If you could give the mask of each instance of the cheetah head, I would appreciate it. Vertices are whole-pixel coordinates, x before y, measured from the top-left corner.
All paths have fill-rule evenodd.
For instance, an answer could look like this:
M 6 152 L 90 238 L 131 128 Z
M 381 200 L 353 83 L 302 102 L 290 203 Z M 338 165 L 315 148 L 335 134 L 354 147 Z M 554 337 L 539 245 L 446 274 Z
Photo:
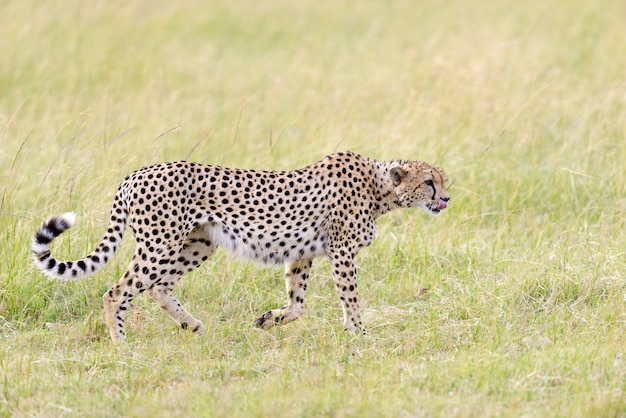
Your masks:
M 405 208 L 416 207 L 421 207 L 429 214 L 435 216 L 439 215 L 447 206 L 450 196 L 445 186 L 447 178 L 444 172 L 439 168 L 420 161 L 404 162 L 390 169 L 390 175 L 400 206 Z

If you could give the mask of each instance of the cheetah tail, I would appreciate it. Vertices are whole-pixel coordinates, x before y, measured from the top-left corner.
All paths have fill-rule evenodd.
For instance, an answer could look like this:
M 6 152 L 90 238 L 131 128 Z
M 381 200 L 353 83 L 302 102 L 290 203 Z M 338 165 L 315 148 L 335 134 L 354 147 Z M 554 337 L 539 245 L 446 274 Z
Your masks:
M 31 246 L 35 263 L 48 277 L 60 279 L 78 279 L 93 274 L 108 262 L 119 245 L 124 231 L 125 221 L 125 216 L 118 218 L 113 217 L 109 222 L 108 232 L 95 250 L 87 256 L 77 261 L 59 261 L 52 256 L 50 252 L 51 242 L 61 234 L 73 226 L 77 215 L 71 212 L 70 212 L 48 218 L 33 236 Z M 116 232 L 112 232 L 114 227 Z

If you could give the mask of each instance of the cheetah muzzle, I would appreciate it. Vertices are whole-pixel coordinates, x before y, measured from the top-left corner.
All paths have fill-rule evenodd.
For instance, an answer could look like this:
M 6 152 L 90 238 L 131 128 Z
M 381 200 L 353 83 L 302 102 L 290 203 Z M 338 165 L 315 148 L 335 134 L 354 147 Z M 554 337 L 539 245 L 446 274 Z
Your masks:
M 300 317 L 303 311 L 310 270 L 314 258 L 325 255 L 331 263 L 334 284 L 343 309 L 343 325 L 346 330 L 364 332 L 359 307 L 355 259 L 359 251 L 372 243 L 376 236 L 376 220 L 388 211 L 398 208 L 421 207 L 432 215 L 438 215 L 447 207 L 450 197 L 445 187 L 446 177 L 441 169 L 421 161 L 398 161 L 382 162 L 347 152 L 330 155 L 318 162 L 294 171 L 264 171 L 226 168 L 184 161 L 152 165 L 133 172 L 122 181 L 115 195 L 106 233 L 96 248 L 88 256 L 76 261 L 59 261 L 50 254 L 51 242 L 74 224 L 75 216 L 71 213 L 50 217 L 34 235 L 32 242 L 35 263 L 49 277 L 61 279 L 78 279 L 96 272 L 110 260 L 120 244 L 125 230 L 129 226 L 135 236 L 136 248 L 129 267 L 120 280 L 103 295 L 104 309 L 112 340 L 116 342 L 125 339 L 125 317 L 135 297 L 145 291 L 185 329 L 201 333 L 205 326 L 187 311 L 173 294 L 174 286 L 182 276 L 194 270 L 220 246 L 242 258 L 270 265 L 284 264 L 288 301 L 284 307 L 267 311 L 253 323 L 263 330 L 289 323 Z

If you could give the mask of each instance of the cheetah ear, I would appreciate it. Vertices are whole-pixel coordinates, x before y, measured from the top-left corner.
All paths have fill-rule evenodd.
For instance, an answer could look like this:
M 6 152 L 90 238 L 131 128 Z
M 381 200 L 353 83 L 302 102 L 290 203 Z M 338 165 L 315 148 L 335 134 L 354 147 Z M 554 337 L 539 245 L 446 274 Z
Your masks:
M 399 167 L 395 167 L 390 170 L 390 175 L 394 185 L 395 186 L 399 185 L 404 178 L 406 177 L 407 173 L 403 168 Z

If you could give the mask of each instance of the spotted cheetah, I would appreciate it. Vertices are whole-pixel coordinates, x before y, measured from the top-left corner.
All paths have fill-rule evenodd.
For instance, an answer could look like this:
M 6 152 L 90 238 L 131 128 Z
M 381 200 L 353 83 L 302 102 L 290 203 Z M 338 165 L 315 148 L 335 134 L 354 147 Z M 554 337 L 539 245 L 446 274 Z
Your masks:
M 50 217 L 34 235 L 32 242 L 35 263 L 49 277 L 63 279 L 77 279 L 94 273 L 107 263 L 120 245 L 126 226 L 130 226 L 136 241 L 136 248 L 128 269 L 118 283 L 103 295 L 104 310 L 113 343 L 125 339 L 125 316 L 134 298 L 145 291 L 184 328 L 200 334 L 205 326 L 185 309 L 172 293 L 174 286 L 183 275 L 194 270 L 220 246 L 240 257 L 269 265 L 284 264 L 288 302 L 284 307 L 267 311 L 254 322 L 256 326 L 265 330 L 294 321 L 303 313 L 309 275 L 313 259 L 325 255 L 330 260 L 334 282 L 343 310 L 343 326 L 346 330 L 365 332 L 359 310 L 355 258 L 360 249 L 371 244 L 377 235 L 376 220 L 388 211 L 398 208 L 423 207 L 430 215 L 438 215 L 446 207 L 450 197 L 445 187 L 446 176 L 441 169 L 420 161 L 400 161 L 382 162 L 347 152 L 333 154 L 316 163 L 294 171 L 263 171 L 227 168 L 184 161 L 158 164 L 142 168 L 128 175 L 117 189 L 106 234 L 92 253 L 77 261 L 59 261 L 50 254 L 51 242 L 74 224 L 75 216 L 72 212 Z

